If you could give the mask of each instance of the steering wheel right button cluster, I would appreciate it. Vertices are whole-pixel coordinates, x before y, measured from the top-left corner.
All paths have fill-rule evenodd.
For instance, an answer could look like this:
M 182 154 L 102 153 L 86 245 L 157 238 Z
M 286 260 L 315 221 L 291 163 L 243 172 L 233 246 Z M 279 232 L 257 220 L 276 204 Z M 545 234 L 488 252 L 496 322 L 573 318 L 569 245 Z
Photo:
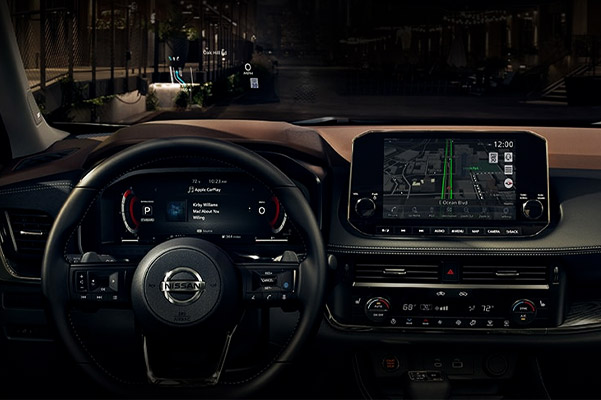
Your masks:
M 537 308 L 535 304 L 531 301 L 527 299 L 520 299 L 513 303 L 511 311 L 512 319 L 516 324 L 521 325 L 528 325 L 534 321 L 537 312 Z

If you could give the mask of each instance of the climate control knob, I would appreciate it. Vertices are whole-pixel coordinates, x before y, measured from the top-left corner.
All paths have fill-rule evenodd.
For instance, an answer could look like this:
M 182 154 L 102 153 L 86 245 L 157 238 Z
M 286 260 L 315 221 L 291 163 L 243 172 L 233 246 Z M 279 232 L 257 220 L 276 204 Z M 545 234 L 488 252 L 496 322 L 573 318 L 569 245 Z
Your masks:
M 355 211 L 360 217 L 364 218 L 368 218 L 374 215 L 376 209 L 376 205 L 374 201 L 370 198 L 365 197 L 357 200 L 355 204 Z
M 373 297 L 368 300 L 365 305 L 365 313 L 368 319 L 374 322 L 381 322 L 385 320 L 391 309 L 390 303 L 388 299 L 381 297 Z
M 543 215 L 544 211 L 544 207 L 541 201 L 532 199 L 523 203 L 522 207 L 522 211 L 525 217 L 532 220 L 537 220 Z
M 512 306 L 511 311 L 512 318 L 515 323 L 521 325 L 527 325 L 533 322 L 536 316 L 537 310 L 535 303 L 527 299 L 520 299 L 515 302 Z

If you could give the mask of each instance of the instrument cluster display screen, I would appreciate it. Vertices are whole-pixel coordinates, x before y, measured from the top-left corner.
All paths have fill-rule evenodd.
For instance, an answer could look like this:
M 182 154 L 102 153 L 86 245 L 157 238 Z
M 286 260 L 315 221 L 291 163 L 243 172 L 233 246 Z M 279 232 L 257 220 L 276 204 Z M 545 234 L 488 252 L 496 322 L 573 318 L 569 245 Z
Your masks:
M 514 140 L 475 138 L 425 138 L 385 138 L 383 143 L 382 194 L 382 215 L 384 219 L 472 219 L 495 220 L 515 220 L 518 183 L 516 176 L 516 153 L 518 149 Z
M 106 190 L 102 198 L 102 215 L 113 215 L 110 225 L 103 222 L 103 243 L 156 243 L 176 236 L 196 236 L 221 241 L 252 243 L 265 242 L 287 242 L 291 233 L 286 213 L 279 201 L 264 185 L 240 172 L 226 168 L 220 169 L 213 168 L 199 171 L 185 170 L 176 172 L 160 171 L 140 171 L 132 174 L 119 181 Z

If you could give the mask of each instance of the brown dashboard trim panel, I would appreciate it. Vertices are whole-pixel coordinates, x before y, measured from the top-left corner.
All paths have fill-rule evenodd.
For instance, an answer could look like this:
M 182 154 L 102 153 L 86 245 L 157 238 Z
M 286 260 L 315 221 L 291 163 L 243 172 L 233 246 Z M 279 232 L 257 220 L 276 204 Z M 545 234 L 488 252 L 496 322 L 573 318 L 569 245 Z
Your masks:
M 601 130 L 597 128 L 534 127 L 516 126 L 339 126 L 332 127 L 319 127 L 315 128 L 323 139 L 340 155 L 349 162 L 351 161 L 352 149 L 351 145 L 353 138 L 368 130 L 376 130 L 380 131 L 391 130 L 431 130 L 438 131 L 443 130 L 496 132 L 501 131 L 531 131 L 547 139 L 548 143 L 549 159 L 550 168 L 569 169 L 601 170 Z
M 60 141 L 48 148 L 45 153 L 76 147 L 77 151 L 61 159 L 20 171 L 12 171 L 13 167 L 23 159 L 15 160 L 0 173 L 0 187 L 89 167 L 109 155 L 130 145 L 154 138 L 170 136 L 196 136 L 222 139 L 244 144 L 266 144 L 283 147 L 305 154 L 316 159 L 324 159 L 325 142 L 345 160 L 350 162 L 353 138 L 368 130 L 466 130 L 489 131 L 530 130 L 546 138 L 548 142 L 550 169 L 565 169 L 601 170 L 601 129 L 595 128 L 536 127 L 512 126 L 383 126 L 328 126 L 308 128 L 281 122 L 242 120 L 183 120 L 152 122 L 131 126 L 120 130 L 102 140 L 96 139 L 71 139 Z

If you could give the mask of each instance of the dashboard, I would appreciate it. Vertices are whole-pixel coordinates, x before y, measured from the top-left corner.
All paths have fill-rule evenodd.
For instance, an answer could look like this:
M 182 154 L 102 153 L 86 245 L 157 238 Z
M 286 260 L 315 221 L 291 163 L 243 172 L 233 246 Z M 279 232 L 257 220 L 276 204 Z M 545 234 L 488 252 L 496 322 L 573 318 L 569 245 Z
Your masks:
M 317 336 L 336 347 L 384 345 L 386 357 L 400 344 L 443 346 L 450 342 L 472 346 L 477 343 L 545 345 L 569 343 L 581 337 L 596 343 L 600 340 L 601 228 L 601 150 L 595 129 L 520 127 L 305 127 L 257 121 L 177 121 L 136 125 L 103 137 L 73 139 L 57 143 L 49 152 L 75 149 L 65 157 L 37 167 L 13 171 L 10 164 L 0 177 L 2 280 L 13 285 L 37 284 L 40 253 L 27 253 L 28 232 L 41 232 L 32 241 L 45 239 L 48 231 L 36 217 L 39 213 L 52 221 L 83 172 L 129 145 L 166 135 L 210 137 L 234 142 L 260 154 L 280 169 L 300 188 L 317 219 L 326 246 L 329 271 L 323 317 Z M 95 290 L 111 290 L 111 277 L 119 277 L 118 303 L 107 301 L 105 296 L 71 296 L 77 307 L 86 312 L 101 309 L 118 312 L 128 300 L 129 274 L 150 249 L 171 238 L 189 237 L 204 239 L 222 247 L 235 262 L 250 267 L 287 259 L 292 252 L 302 257 L 302 241 L 287 213 L 286 207 L 263 183 L 245 171 L 210 159 L 197 163 L 158 161 L 125 173 L 102 190 L 66 250 L 78 272 L 101 266 L 106 272 L 95 277 L 102 282 Z M 12 330 L 12 340 L 24 341 L 46 337 L 42 331 Z M 270 288 L 255 284 L 252 294 L 266 299 Z M 295 282 L 283 268 L 277 278 L 284 282 Z M 5 326 L 21 326 L 24 320 L 5 318 Z M 448 366 L 449 377 L 468 373 Z M 280 300 L 277 305 L 290 312 L 290 307 Z M 497 377 L 508 377 L 510 369 Z

